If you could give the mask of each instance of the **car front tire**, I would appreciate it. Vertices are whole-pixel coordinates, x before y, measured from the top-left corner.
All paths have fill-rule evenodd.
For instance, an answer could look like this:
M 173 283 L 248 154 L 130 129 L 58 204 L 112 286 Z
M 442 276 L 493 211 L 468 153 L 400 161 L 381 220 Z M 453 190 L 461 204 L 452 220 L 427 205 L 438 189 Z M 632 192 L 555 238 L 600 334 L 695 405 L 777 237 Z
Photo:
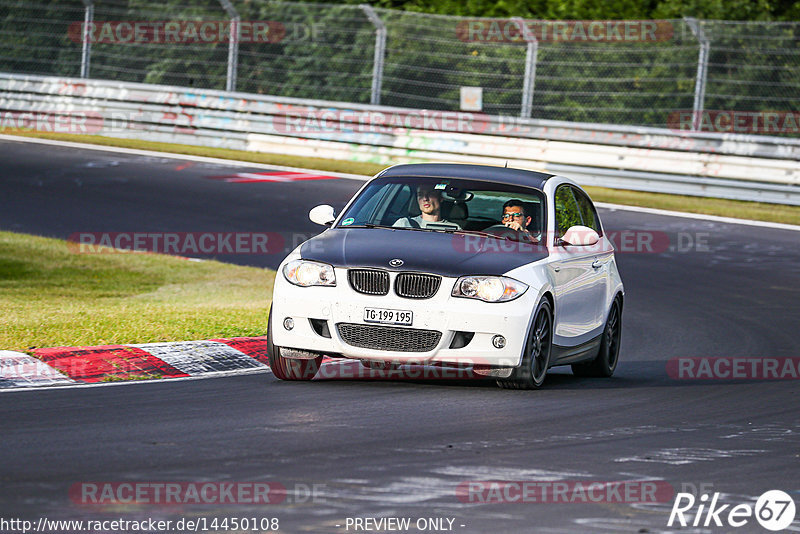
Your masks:
M 600 348 L 595 359 L 589 362 L 576 364 L 571 365 L 573 375 L 584 377 L 612 377 L 617 365 L 621 338 L 621 326 L 622 306 L 618 296 L 613 302 L 607 318 L 606 324 L 602 335 Z
M 322 362 L 323 356 L 321 355 L 313 359 L 292 359 L 281 356 L 281 348 L 273 344 L 273 319 L 272 308 L 270 308 L 268 323 L 267 344 L 267 353 L 270 367 L 274 376 L 279 379 L 284 380 L 311 380 L 316 374 Z
M 542 299 L 538 306 L 532 323 L 526 337 L 526 342 L 522 364 L 514 370 L 511 376 L 506 379 L 497 380 L 498 387 L 509 389 L 536 389 L 542 386 L 548 369 L 552 350 L 553 316 L 550 304 L 546 299 Z

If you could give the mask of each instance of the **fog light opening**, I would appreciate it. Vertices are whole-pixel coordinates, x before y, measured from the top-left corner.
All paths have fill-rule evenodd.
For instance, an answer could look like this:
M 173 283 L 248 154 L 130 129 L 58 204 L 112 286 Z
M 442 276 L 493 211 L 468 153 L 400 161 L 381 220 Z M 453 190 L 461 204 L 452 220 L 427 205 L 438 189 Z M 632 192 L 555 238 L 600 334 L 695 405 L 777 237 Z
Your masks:
M 504 348 L 506 345 L 506 340 L 504 336 L 500 335 L 495 335 L 492 339 L 492 343 L 495 348 L 500 349 Z
M 293 329 L 294 327 L 294 320 L 290 317 L 284 318 L 283 325 L 285 329 L 285 330 L 289 331 Z
M 449 347 L 451 349 L 460 349 L 467 346 L 471 341 L 475 334 L 474 332 L 460 331 L 456 331 L 454 334 L 453 339 Z

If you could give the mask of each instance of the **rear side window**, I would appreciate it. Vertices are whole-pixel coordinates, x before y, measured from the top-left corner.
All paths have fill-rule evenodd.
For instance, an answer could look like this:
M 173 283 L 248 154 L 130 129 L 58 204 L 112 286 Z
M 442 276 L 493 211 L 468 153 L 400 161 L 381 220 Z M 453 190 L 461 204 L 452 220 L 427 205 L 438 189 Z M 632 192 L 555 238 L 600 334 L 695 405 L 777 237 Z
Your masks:
M 557 188 L 555 198 L 556 237 L 561 238 L 571 226 L 579 225 L 583 224 L 580 210 L 577 202 L 572 192 L 572 188 L 568 185 L 562 185 Z
M 584 226 L 594 229 L 602 237 L 602 232 L 600 222 L 595 207 L 589 198 L 581 191 L 572 187 L 571 187 L 576 199 L 580 211 Z
M 555 199 L 556 209 L 556 228 L 557 238 L 563 237 L 569 227 L 576 225 L 582 225 L 591 228 L 596 231 L 598 235 L 602 235 L 600 223 L 596 210 L 590 199 L 581 191 L 567 184 L 557 187 Z

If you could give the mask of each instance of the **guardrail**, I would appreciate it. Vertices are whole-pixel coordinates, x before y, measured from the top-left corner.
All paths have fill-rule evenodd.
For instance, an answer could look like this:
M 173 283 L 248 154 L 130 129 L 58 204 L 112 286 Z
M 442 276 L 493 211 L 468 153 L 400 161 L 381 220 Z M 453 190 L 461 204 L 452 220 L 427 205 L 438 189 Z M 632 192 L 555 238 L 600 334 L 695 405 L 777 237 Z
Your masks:
M 254 151 L 390 164 L 415 161 L 464 161 L 535 168 L 572 176 L 587 185 L 800 205 L 800 140 L 751 135 L 676 132 L 666 129 L 555 122 L 460 112 L 429 111 L 287 98 L 167 86 L 69 78 L 0 74 L 0 127 L 27 127 Z

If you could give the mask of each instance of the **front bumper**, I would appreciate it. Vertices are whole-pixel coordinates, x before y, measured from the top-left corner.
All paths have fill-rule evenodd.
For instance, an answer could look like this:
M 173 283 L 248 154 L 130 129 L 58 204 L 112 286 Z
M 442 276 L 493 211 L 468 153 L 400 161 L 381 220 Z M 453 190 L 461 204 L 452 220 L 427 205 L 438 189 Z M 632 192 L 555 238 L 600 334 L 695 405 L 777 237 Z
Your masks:
M 363 360 L 426 364 L 435 363 L 462 365 L 476 364 L 505 367 L 517 366 L 520 362 L 525 338 L 538 295 L 534 288 L 530 288 L 520 297 L 510 302 L 492 303 L 450 296 L 457 278 L 443 277 L 438 293 L 429 299 L 412 299 L 399 297 L 391 291 L 386 296 L 375 296 L 358 293 L 349 286 L 346 269 L 335 268 L 337 287 L 300 287 L 290 284 L 279 271 L 276 277 L 272 308 L 272 324 L 273 342 L 277 346 L 311 351 Z M 402 336 L 411 332 L 399 332 L 393 329 L 410 329 L 440 332 L 441 336 L 432 349 L 423 351 L 385 350 L 375 347 L 366 348 L 349 343 L 343 338 L 339 328 L 341 324 L 356 325 L 356 329 L 364 331 L 385 332 L 368 327 L 392 328 L 392 335 Z M 413 311 L 412 326 L 380 325 L 364 322 L 364 307 Z M 493 346 L 492 338 L 501 334 L 506 340 L 505 346 L 499 349 Z M 472 334 L 471 340 L 463 347 L 455 348 L 464 338 L 459 332 Z M 284 329 L 283 322 L 288 316 L 294 320 L 294 327 L 290 330 Z M 330 338 L 319 333 L 319 326 L 324 321 Z M 393 288 L 396 273 L 390 273 L 390 283 Z

